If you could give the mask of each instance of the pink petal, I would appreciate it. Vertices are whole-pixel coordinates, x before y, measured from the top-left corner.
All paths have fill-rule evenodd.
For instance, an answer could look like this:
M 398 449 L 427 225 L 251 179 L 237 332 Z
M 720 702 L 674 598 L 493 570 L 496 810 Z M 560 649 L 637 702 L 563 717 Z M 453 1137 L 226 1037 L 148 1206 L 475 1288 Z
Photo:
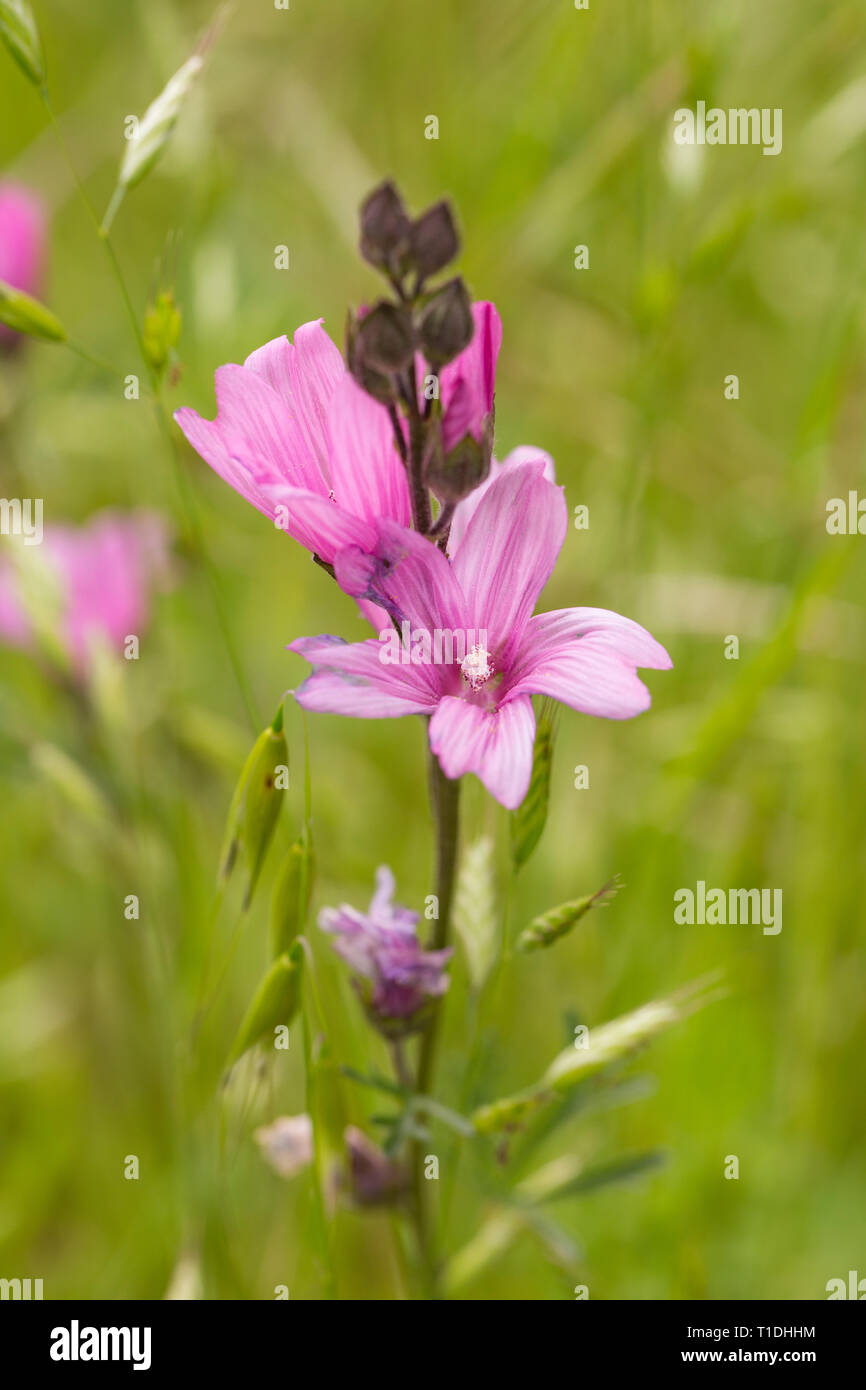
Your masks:
M 567 530 L 567 513 L 562 489 L 545 480 L 542 460 L 502 471 L 481 499 L 453 561 L 453 571 L 465 595 L 468 626 L 488 631 L 490 651 L 498 655 L 500 664 L 505 667 L 554 565 Z
M 360 388 L 351 377 L 347 376 L 335 389 L 328 408 L 329 468 L 335 496 L 340 505 L 360 517 L 370 520 L 385 516 L 406 527 L 411 523 L 411 509 L 405 469 L 395 449 L 392 428 L 386 409 Z
M 555 483 L 555 467 L 552 457 L 543 450 L 530 446 L 519 446 L 508 454 L 501 463 L 494 459 L 491 464 L 490 472 L 484 482 L 457 505 L 451 525 L 449 535 L 448 552 L 453 558 L 464 536 L 470 520 L 474 515 L 483 497 L 492 485 L 502 473 L 526 463 L 541 461 L 543 466 L 543 475 L 550 483 Z
M 531 701 L 527 696 L 518 696 L 497 707 L 489 708 L 450 696 L 441 700 L 429 724 L 430 745 L 447 777 L 456 778 L 470 772 L 475 773 L 495 799 L 508 809 L 515 809 L 522 801 L 528 788 L 531 775 L 535 729 L 535 719 Z
M 650 692 L 636 674 L 636 666 L 667 670 L 673 664 L 664 648 L 639 624 L 607 610 L 574 608 L 534 616 L 526 626 L 508 681 L 508 698 L 531 693 L 548 695 L 585 713 L 616 719 L 629 718 L 650 707 Z
M 175 419 L 191 445 L 219 475 L 264 514 L 273 517 L 273 510 L 263 490 L 262 484 L 282 483 L 325 494 L 328 489 L 315 462 L 298 443 L 298 431 L 286 404 L 257 372 L 230 363 L 216 370 L 215 383 L 218 411 L 215 421 L 206 421 L 188 407 L 175 412 Z
M 478 436 L 482 419 L 493 409 L 496 366 L 502 339 L 502 322 L 494 304 L 482 301 L 473 304 L 472 309 L 475 331 L 467 348 L 440 371 L 440 397 L 443 414 L 443 433 L 448 449 L 469 431 Z
M 45 239 L 45 219 L 42 205 L 29 189 L 13 183 L 0 183 L 0 279 L 17 289 L 38 297 L 41 286 Z M 20 337 L 12 330 L 0 324 L 0 340 L 13 343 Z
M 365 599 L 383 608 L 400 623 L 408 621 L 412 630 L 424 629 L 432 635 L 436 630 L 459 629 L 464 632 L 466 627 L 464 600 L 452 568 L 444 555 L 432 541 L 389 520 L 382 519 L 377 525 L 378 540 L 374 552 L 346 551 L 336 557 L 335 567 L 338 583 L 352 597 Z
M 388 646 L 376 638 L 350 644 L 328 635 L 315 638 L 301 638 L 290 644 L 288 649 L 301 655 L 313 665 L 313 672 L 295 692 L 295 698 L 305 709 L 365 718 L 397 717 L 409 714 L 430 713 L 435 707 L 437 694 L 431 682 L 431 668 L 389 663 L 382 660 Z
M 332 563 L 339 552 L 352 547 L 365 551 L 375 546 L 377 535 L 376 528 L 339 505 L 330 497 L 280 484 L 265 484 L 260 489 L 276 525 L 324 561 Z
M 325 331 L 321 319 L 306 323 L 296 330 L 294 336 L 294 351 L 289 364 L 292 407 L 299 433 L 311 456 L 315 458 L 326 477 L 328 464 L 327 433 L 328 406 L 334 391 L 348 373 L 339 350 Z

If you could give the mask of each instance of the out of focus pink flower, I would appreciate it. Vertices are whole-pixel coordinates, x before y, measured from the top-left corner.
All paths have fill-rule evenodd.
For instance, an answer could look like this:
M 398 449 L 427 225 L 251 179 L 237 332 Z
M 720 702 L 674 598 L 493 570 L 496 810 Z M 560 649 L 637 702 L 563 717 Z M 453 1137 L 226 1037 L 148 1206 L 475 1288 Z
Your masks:
M 151 591 L 168 574 L 168 533 L 164 522 L 156 513 L 104 511 L 80 527 L 63 525 L 45 526 L 42 544 L 26 548 L 6 539 L 0 552 L 0 643 L 27 648 L 38 646 L 40 635 L 48 633 L 53 644 L 60 649 L 79 679 L 87 679 L 95 644 L 101 642 L 121 656 L 127 636 L 140 636 L 149 619 Z
M 45 251 L 45 220 L 41 204 L 34 194 L 22 186 L 9 182 L 1 182 L 0 187 L 0 279 L 16 289 L 37 297 L 40 293 Z M 0 343 L 11 345 L 21 341 L 20 335 L 0 324 Z

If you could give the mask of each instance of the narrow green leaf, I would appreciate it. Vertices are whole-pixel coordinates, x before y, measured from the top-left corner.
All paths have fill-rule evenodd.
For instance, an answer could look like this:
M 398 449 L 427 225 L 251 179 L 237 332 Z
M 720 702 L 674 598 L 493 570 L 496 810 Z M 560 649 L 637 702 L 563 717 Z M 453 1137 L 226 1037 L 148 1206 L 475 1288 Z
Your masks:
M 42 87 L 45 77 L 44 58 L 38 29 L 31 5 L 25 0 L 0 0 L 0 36 L 15 61 L 32 83 Z
M 495 881 L 494 846 L 491 838 L 483 837 L 466 847 L 459 868 L 452 916 L 455 931 L 462 943 L 466 957 L 468 974 L 472 987 L 477 991 L 481 989 L 495 960 L 497 947 L 497 919 Z
M 515 869 L 521 868 L 529 859 L 542 835 L 547 819 L 558 706 L 546 698 L 541 705 L 537 723 L 531 778 L 529 788 L 523 802 L 510 816 L 512 855 Z
M 0 280 L 0 322 L 17 332 L 48 341 L 61 342 L 65 341 L 67 336 L 65 329 L 53 313 L 37 300 L 20 290 Z

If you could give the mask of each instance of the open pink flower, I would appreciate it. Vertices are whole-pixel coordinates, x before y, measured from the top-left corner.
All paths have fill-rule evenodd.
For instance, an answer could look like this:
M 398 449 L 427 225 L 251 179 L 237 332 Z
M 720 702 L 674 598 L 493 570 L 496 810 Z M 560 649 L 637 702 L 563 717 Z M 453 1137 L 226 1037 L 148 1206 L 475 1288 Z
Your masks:
M 502 805 L 515 809 L 525 796 L 530 779 L 535 726 L 531 695 L 547 695 L 585 713 L 621 720 L 648 709 L 651 695 L 636 673 L 636 667 L 667 669 L 672 664 L 666 651 L 636 622 L 601 608 L 569 608 L 532 616 L 538 598 L 551 573 L 567 530 L 567 513 L 563 492 L 546 478 L 544 459 L 504 469 L 481 498 L 451 564 L 434 543 L 385 519 L 378 522 L 376 553 L 347 550 L 337 557 L 336 577 L 346 592 L 379 604 L 409 637 L 395 662 L 387 629 L 377 638 L 349 645 L 335 637 L 301 638 L 289 646 L 312 663 L 313 672 L 295 693 L 306 709 L 365 717 L 394 717 L 413 713 L 430 715 L 429 742 L 448 778 L 474 772 Z M 436 633 L 451 637 L 436 648 Z
M 209 422 L 187 407 L 174 416 L 190 444 L 227 483 L 300 543 L 329 563 L 347 546 L 373 550 L 377 542 L 376 522 L 383 517 L 408 527 L 412 512 L 405 469 L 396 450 L 388 410 L 358 387 L 350 375 L 337 348 L 318 320 L 300 326 L 291 344 L 285 336 L 274 339 L 250 355 L 243 364 L 218 367 L 214 378 L 219 413 Z M 492 304 L 473 305 L 476 332 L 466 350 L 440 372 L 440 389 L 446 432 L 456 440 L 470 430 L 479 432 L 492 407 L 495 365 L 501 337 L 500 319 Z
M 45 228 L 42 207 L 38 200 L 28 189 L 13 183 L 0 183 L 0 279 L 15 288 L 35 296 L 39 295 L 44 256 Z M 21 340 L 20 335 L 0 324 L 0 342 L 13 344 Z
M 166 528 L 160 516 L 148 512 L 124 513 L 105 511 L 81 527 L 60 525 L 45 527 L 42 543 L 0 558 L 0 642 L 30 649 L 47 629 L 80 679 L 88 675 L 94 642 L 102 641 L 120 655 L 127 636 L 140 636 L 148 620 L 151 587 L 167 571 L 168 564 Z
M 274 339 L 250 355 L 242 366 L 231 364 L 218 368 L 215 375 L 218 417 L 209 422 L 187 407 L 174 415 L 190 444 L 228 484 L 300 543 L 328 563 L 345 546 L 375 545 L 374 520 L 382 515 L 408 526 L 411 512 L 405 469 L 396 451 L 388 411 L 359 388 L 346 370 L 340 352 L 317 320 L 300 326 L 291 344 L 285 336 Z

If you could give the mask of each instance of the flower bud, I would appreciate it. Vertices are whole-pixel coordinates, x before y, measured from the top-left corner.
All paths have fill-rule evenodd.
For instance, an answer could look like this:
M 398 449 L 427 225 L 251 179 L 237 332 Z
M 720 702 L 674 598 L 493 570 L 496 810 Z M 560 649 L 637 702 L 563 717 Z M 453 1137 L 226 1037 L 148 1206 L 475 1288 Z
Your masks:
M 0 323 L 19 333 L 50 341 L 61 342 L 66 340 L 66 332 L 59 320 L 39 301 L 3 281 L 0 281 Z
M 382 300 L 358 321 L 356 347 L 364 364 L 382 372 L 391 373 L 404 369 L 412 360 L 415 345 L 412 321 L 408 310 Z
M 146 308 L 143 327 L 143 344 L 148 361 L 158 375 L 162 375 L 177 344 L 180 335 L 181 323 L 181 314 L 171 290 L 159 290 L 155 302 Z
M 45 82 L 45 67 L 40 38 L 32 8 L 27 0 L 0 0 L 0 36 L 15 61 L 28 78 L 38 87 Z
M 471 341 L 474 329 L 470 298 L 462 278 L 458 277 L 448 282 L 431 296 L 422 312 L 418 328 L 421 349 L 429 362 L 435 366 L 441 366 L 453 360 Z
M 384 181 L 370 194 L 362 205 L 360 213 L 361 236 L 360 249 L 363 258 L 371 265 L 398 273 L 403 269 L 409 247 L 411 223 L 400 195 L 391 181 Z
M 345 1131 L 344 1137 L 348 1160 L 349 1194 L 358 1206 L 390 1205 L 406 1191 L 408 1180 L 404 1166 L 388 1156 L 359 1129 L 350 1125 Z
M 271 955 L 276 957 L 286 952 L 297 936 L 302 931 L 312 892 L 314 872 L 314 857 L 312 848 L 299 839 L 290 848 L 278 875 L 274 888 L 271 903 L 270 929 Z
M 410 245 L 413 265 L 422 279 L 434 274 L 450 263 L 458 253 L 459 240 L 450 205 L 444 200 L 435 204 L 420 215 L 412 225 Z
M 358 327 L 361 320 L 353 317 L 350 311 L 347 317 L 346 336 L 346 359 L 349 370 L 356 383 L 367 393 L 382 404 L 390 404 L 396 400 L 397 393 L 395 384 L 391 377 L 377 371 L 365 361 L 361 351 L 358 333 Z
M 288 765 L 288 750 L 283 727 L 283 713 L 281 705 L 273 722 L 257 739 L 243 769 L 232 799 L 221 861 L 221 874 L 224 879 L 232 870 L 239 846 L 244 848 L 249 878 L 244 901 L 244 908 L 249 906 L 279 814 L 284 786 L 280 784 L 279 775 Z
M 241 1024 L 228 1060 L 228 1067 L 233 1066 L 244 1053 L 261 1042 L 274 1043 L 274 1029 L 290 1024 L 298 1008 L 304 955 L 301 943 L 295 943 L 290 952 L 279 957 L 264 976 Z
M 467 433 L 446 455 L 441 448 L 432 447 L 425 469 L 425 481 L 442 503 L 455 503 L 467 496 L 482 483 L 489 473 L 492 453 L 492 429 L 485 428 L 481 443 L 477 442 L 471 433 Z

